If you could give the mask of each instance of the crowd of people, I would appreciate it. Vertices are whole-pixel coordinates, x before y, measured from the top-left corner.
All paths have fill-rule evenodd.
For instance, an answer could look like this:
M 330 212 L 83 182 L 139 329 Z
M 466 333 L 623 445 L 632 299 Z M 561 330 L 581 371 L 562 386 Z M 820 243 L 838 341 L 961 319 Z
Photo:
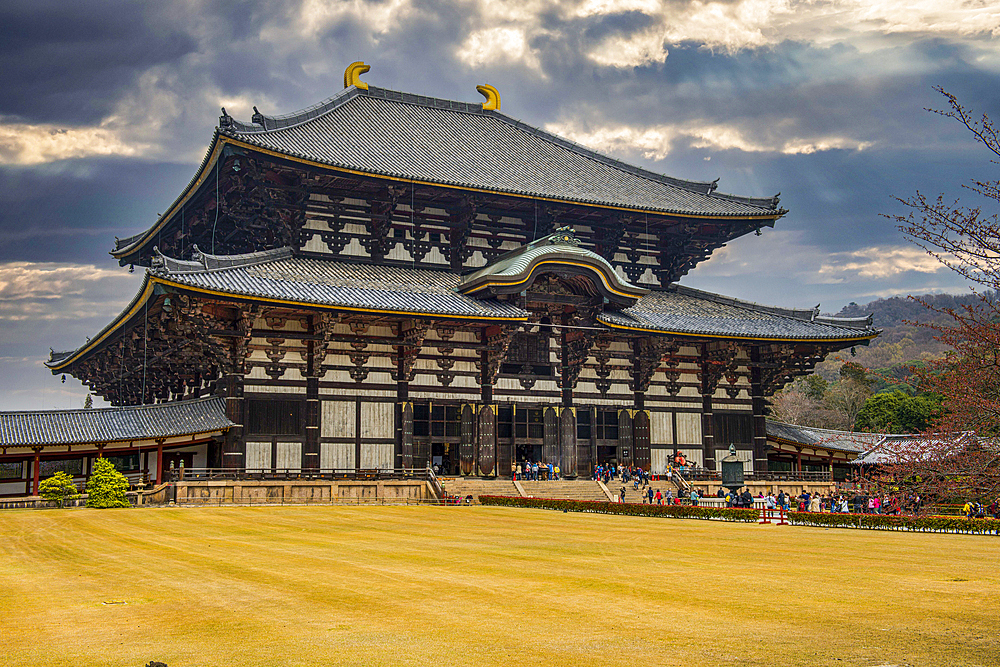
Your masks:
M 797 495 L 780 490 L 777 494 L 760 492 L 756 497 L 746 488 L 729 490 L 721 487 L 717 493 L 718 498 L 724 499 L 727 507 L 740 508 L 764 507 L 768 509 L 783 509 L 787 511 L 894 515 L 919 513 L 924 505 L 923 499 L 917 494 L 900 495 L 868 493 L 858 484 L 853 490 L 821 493 L 804 490 Z M 592 479 L 607 484 L 614 483 L 619 486 L 615 499 L 619 502 L 640 502 L 644 504 L 679 504 L 685 500 L 696 507 L 700 502 L 704 492 L 692 488 L 689 494 L 674 493 L 673 482 L 674 473 L 687 463 L 679 452 L 666 467 L 662 475 L 654 476 L 637 466 L 618 465 L 611 463 L 594 465 Z M 551 463 L 525 461 L 512 464 L 512 476 L 514 481 L 560 480 L 561 470 Z M 972 501 L 965 503 L 961 511 L 962 515 L 971 518 L 1000 517 L 1000 496 L 988 506 Z M 665 489 L 655 488 L 651 482 L 665 480 Z
M 534 462 L 525 460 L 523 463 L 517 462 L 512 463 L 512 476 L 515 481 L 529 481 L 556 480 L 560 479 L 561 471 L 559 467 L 551 463 L 545 463 L 541 461 Z

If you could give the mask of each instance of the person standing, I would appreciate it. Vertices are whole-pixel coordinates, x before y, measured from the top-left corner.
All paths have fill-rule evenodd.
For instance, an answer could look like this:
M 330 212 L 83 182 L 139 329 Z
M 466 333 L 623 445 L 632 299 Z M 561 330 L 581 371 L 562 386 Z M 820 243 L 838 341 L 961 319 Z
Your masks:
M 690 499 L 691 505 L 697 507 L 699 503 L 699 496 L 696 490 L 692 488 L 690 495 Z
M 625 496 L 626 488 L 623 484 L 620 489 L 619 498 L 619 502 L 621 503 L 625 503 Z
M 657 489 L 655 495 L 656 504 L 661 505 L 663 504 L 662 499 L 663 498 L 661 493 L 659 489 Z

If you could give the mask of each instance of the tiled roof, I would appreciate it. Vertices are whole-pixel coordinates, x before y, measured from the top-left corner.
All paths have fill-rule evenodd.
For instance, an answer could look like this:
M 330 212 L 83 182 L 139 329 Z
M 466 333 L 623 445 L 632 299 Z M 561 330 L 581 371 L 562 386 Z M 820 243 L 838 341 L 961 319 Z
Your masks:
M 283 117 L 255 116 L 255 124 L 227 119 L 220 134 L 287 155 L 374 175 L 566 201 L 688 215 L 773 218 L 786 212 L 778 207 L 777 198 L 753 198 L 715 193 L 715 184 L 671 178 L 621 162 L 494 111 L 484 111 L 480 105 L 420 96 L 372 87 L 363 91 L 352 87 L 332 98 L 305 111 Z
M 766 425 L 767 437 L 807 446 L 814 446 L 826 449 L 854 453 L 861 453 L 871 448 L 884 439 L 885 435 L 874 433 L 850 432 L 808 427 L 767 420 Z
M 117 442 L 168 437 L 225 430 L 234 425 L 225 415 L 224 399 L 213 397 L 202 399 L 135 407 L 23 412 L 0 412 L 0 443 L 4 446 L 27 446 Z
M 480 318 L 523 319 L 528 315 L 525 311 L 504 302 L 483 301 L 455 292 L 461 277 L 451 272 L 343 262 L 292 256 L 287 248 L 244 255 L 220 257 L 199 253 L 197 261 L 183 261 L 160 257 L 154 263 L 151 274 L 184 286 L 235 295 L 333 307 L 419 315 Z
M 611 326 L 688 335 L 704 335 L 754 339 L 797 340 L 836 340 L 873 338 L 878 332 L 870 325 L 870 319 L 846 318 L 842 320 L 828 317 L 820 318 L 817 310 L 793 310 L 760 305 L 679 286 L 673 286 L 665 291 L 653 291 L 633 306 L 618 312 L 605 312 L 598 319 Z

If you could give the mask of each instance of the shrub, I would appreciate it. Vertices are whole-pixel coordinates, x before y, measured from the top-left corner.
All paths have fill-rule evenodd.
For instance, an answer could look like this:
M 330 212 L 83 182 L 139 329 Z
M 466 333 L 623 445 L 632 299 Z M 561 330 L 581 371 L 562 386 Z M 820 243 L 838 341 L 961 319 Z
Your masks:
M 804 525 L 830 527 L 855 528 L 877 530 L 903 530 L 921 532 L 938 532 L 984 534 L 1000 534 L 1000 520 L 987 518 L 981 519 L 973 519 L 951 516 L 911 516 L 852 514 L 835 514 L 796 512 L 788 512 L 788 521 L 794 525 Z
M 87 507 L 102 508 L 127 507 L 131 506 L 126 497 L 129 486 L 127 479 L 118 471 L 111 462 L 106 459 L 101 458 L 94 461 L 93 471 L 86 487 L 88 495 Z
M 64 472 L 60 471 L 42 481 L 39 487 L 39 493 L 42 498 L 51 501 L 57 501 L 61 509 L 66 500 L 78 497 L 78 492 L 71 476 Z
M 605 501 L 585 501 L 543 498 L 527 498 L 511 496 L 495 496 L 481 495 L 478 500 L 484 505 L 521 507 L 634 516 L 645 516 L 677 518 L 711 519 L 729 521 L 756 522 L 761 514 L 757 509 L 697 507 L 686 505 L 658 505 L 623 503 L 616 503 Z

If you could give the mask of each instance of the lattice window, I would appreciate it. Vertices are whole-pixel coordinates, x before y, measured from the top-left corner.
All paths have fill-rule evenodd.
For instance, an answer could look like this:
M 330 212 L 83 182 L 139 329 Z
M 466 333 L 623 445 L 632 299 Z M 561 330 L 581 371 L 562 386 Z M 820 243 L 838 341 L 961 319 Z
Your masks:
M 302 411 L 302 402 L 297 400 L 248 400 L 248 433 L 256 435 L 301 435 L 303 430 Z

